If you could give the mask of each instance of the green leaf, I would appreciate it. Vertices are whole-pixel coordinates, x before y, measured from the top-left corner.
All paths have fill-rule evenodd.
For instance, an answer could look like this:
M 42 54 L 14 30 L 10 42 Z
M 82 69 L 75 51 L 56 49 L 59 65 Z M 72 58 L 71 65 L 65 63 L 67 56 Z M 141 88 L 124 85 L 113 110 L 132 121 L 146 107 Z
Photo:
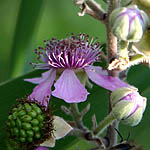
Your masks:
M 37 70 L 28 74 L 7 82 L 1 85 L 0 86 L 1 95 L 0 100 L 0 124 L 1 122 L 0 129 L 0 147 L 5 150 L 5 138 L 6 140 L 5 124 L 6 118 L 7 120 L 8 113 L 12 105 L 16 103 L 16 98 L 20 98 L 26 95 L 31 93 L 33 88 L 35 85 L 23 81 L 24 77 L 25 78 L 37 77 L 40 76 L 42 72 Z M 90 129 L 92 125 L 91 117 L 95 113 L 98 121 L 102 120 L 105 116 L 106 115 L 108 106 L 107 105 L 107 91 L 104 89 L 96 85 L 94 85 L 93 89 L 89 89 L 87 90 L 91 93 L 88 97 L 88 100 L 84 103 L 80 103 L 79 105 L 80 109 L 82 109 L 89 103 L 91 103 L 91 109 L 86 115 L 84 119 L 84 122 Z M 121 131 L 120 131 L 125 139 L 130 131 L 131 135 L 130 139 L 134 139 L 135 140 L 144 147 L 144 150 L 149 150 L 149 129 L 150 119 L 149 121 L 150 111 L 148 106 L 147 109 L 144 115 L 143 119 L 139 125 L 135 127 L 129 127 L 121 124 Z M 140 92 L 149 97 L 150 95 L 150 90 L 149 92 L 150 86 L 150 75 L 149 77 L 150 71 L 146 66 L 141 65 L 139 66 L 133 67 L 129 72 L 129 74 L 128 81 L 134 85 L 138 87 Z M 65 137 L 64 139 L 58 140 L 56 142 L 56 147 L 52 149 L 59 149 L 64 150 L 77 149 L 76 146 L 77 145 L 75 137 Z M 52 96 L 51 99 L 53 112 L 57 115 L 64 118 L 65 119 L 71 119 L 71 118 L 67 116 L 60 110 L 60 106 L 63 105 L 70 106 L 63 101 L 64 100 L 57 99 Z M 84 145 L 79 139 L 79 149 L 81 143 L 82 150 L 87 150 L 87 147 L 84 147 Z
M 41 1 L 27 0 L 22 0 L 20 5 L 20 9 L 18 15 L 15 32 L 14 35 L 10 58 L 10 66 L 11 64 L 10 70 L 10 74 L 14 77 L 20 74 L 24 71 L 24 65 L 26 62 L 27 51 L 29 56 L 30 52 L 30 46 L 33 36 L 35 36 L 35 30 L 38 26 L 40 20 L 42 4 L 43 4 L 43 1 L 39 0 Z

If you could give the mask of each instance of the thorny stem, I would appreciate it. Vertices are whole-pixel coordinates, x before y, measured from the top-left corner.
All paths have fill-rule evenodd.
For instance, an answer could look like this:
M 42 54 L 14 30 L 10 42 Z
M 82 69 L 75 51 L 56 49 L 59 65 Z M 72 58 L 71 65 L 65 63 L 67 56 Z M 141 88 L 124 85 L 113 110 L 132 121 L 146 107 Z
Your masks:
M 108 62 L 108 64 L 110 60 L 116 57 L 117 53 L 117 38 L 112 34 L 109 24 L 109 17 L 111 13 L 114 9 L 118 7 L 119 3 L 119 0 L 109 0 L 108 5 L 108 11 L 107 15 L 106 24 L 107 40 L 107 48 Z M 108 127 L 106 136 L 109 140 L 109 146 L 113 146 L 113 145 L 117 144 L 117 134 L 115 130 L 115 127 L 117 130 L 118 126 L 118 122 L 116 121 L 114 121 L 114 123 Z M 110 75 L 116 77 L 114 76 L 118 76 L 118 73 L 115 71 L 109 71 L 109 73 Z M 110 94 L 111 94 L 109 91 L 109 113 L 112 109 L 111 107 Z

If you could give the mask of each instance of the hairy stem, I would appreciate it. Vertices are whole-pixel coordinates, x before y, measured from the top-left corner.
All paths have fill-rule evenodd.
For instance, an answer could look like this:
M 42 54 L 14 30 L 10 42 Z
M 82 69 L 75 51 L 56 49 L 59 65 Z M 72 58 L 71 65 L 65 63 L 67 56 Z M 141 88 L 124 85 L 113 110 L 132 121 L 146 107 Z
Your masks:
M 82 8 L 81 13 L 79 13 L 79 16 L 85 16 L 83 15 L 87 14 L 91 16 L 100 21 L 105 22 L 105 20 L 106 14 L 104 10 L 101 6 L 101 5 L 96 2 L 97 1 L 91 0 L 74 0 L 74 3 Z
M 96 2 L 97 1 L 91 0 L 86 0 L 86 3 L 90 9 L 94 12 L 98 19 L 99 17 L 99 20 L 104 21 L 105 17 L 105 12 L 102 8 L 101 5 Z
M 109 17 L 111 13 L 114 9 L 118 7 L 119 3 L 119 0 L 110 0 L 108 4 L 108 10 L 106 23 L 107 39 L 107 49 L 108 63 L 109 63 L 111 59 L 115 58 L 117 54 L 117 38 L 112 34 L 109 24 Z M 109 140 L 109 146 L 113 146 L 113 145 L 117 144 L 117 134 L 115 130 L 115 127 L 117 130 L 118 126 L 118 122 L 116 121 L 114 121 L 114 123 L 108 127 L 106 136 Z M 118 76 L 118 73 L 117 72 L 112 70 L 113 71 L 109 71 L 109 73 L 110 75 L 116 77 L 114 76 Z M 111 105 L 110 98 L 110 94 L 111 94 L 109 91 L 109 113 L 112 110 Z
M 72 103 L 71 105 L 70 103 L 70 107 L 72 115 L 72 116 L 75 122 L 77 127 L 82 130 L 85 131 L 87 131 L 87 129 L 83 124 L 82 120 L 82 116 L 80 112 L 79 113 L 78 104 L 74 103 Z
M 111 123 L 112 125 L 112 123 L 115 119 L 113 115 L 111 114 L 113 113 L 111 113 L 107 115 L 105 119 L 98 124 L 96 128 L 93 132 L 94 135 L 98 135 L 103 132 L 105 128 L 107 128 Z

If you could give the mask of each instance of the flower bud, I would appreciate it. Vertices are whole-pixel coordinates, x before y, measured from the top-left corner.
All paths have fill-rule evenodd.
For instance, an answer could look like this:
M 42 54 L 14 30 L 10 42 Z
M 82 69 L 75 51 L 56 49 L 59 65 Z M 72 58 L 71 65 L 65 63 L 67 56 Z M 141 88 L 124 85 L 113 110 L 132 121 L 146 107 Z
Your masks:
M 138 50 L 138 53 L 143 55 L 146 56 L 150 56 L 150 40 L 149 42 L 150 38 L 150 31 L 146 30 L 148 31 L 144 32 L 142 39 L 138 42 L 133 44 L 135 45 L 137 52 Z
M 111 96 L 112 112 L 115 118 L 123 123 L 128 125 L 133 126 L 137 125 L 141 120 L 144 112 L 145 111 L 146 103 L 146 98 L 141 96 L 138 92 L 136 88 L 132 87 L 123 87 L 125 88 L 120 88 L 113 92 L 112 92 Z
M 122 40 L 132 42 L 138 42 L 142 37 L 143 33 L 146 29 L 148 25 L 149 20 L 147 14 L 143 11 L 139 9 L 138 8 L 136 5 L 132 5 L 128 7 L 123 7 L 115 9 L 111 14 L 110 17 L 110 25 L 112 33 L 117 37 Z

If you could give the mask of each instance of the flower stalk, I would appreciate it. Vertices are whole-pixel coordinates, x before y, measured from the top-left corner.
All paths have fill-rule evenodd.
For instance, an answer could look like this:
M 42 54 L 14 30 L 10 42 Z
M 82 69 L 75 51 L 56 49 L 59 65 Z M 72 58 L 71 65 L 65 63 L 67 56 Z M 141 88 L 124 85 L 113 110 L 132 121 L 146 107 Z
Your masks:
M 97 127 L 93 132 L 94 135 L 96 136 L 102 133 L 104 130 L 105 129 L 111 124 L 112 124 L 115 119 L 112 113 L 109 113 L 105 118 L 105 119 L 98 124 Z
M 79 113 L 78 104 L 77 103 L 73 103 L 71 104 L 70 105 L 71 112 L 74 122 L 75 120 L 76 125 L 79 129 L 87 131 L 86 130 L 88 129 L 84 127 L 82 120 L 82 116 L 80 112 Z

